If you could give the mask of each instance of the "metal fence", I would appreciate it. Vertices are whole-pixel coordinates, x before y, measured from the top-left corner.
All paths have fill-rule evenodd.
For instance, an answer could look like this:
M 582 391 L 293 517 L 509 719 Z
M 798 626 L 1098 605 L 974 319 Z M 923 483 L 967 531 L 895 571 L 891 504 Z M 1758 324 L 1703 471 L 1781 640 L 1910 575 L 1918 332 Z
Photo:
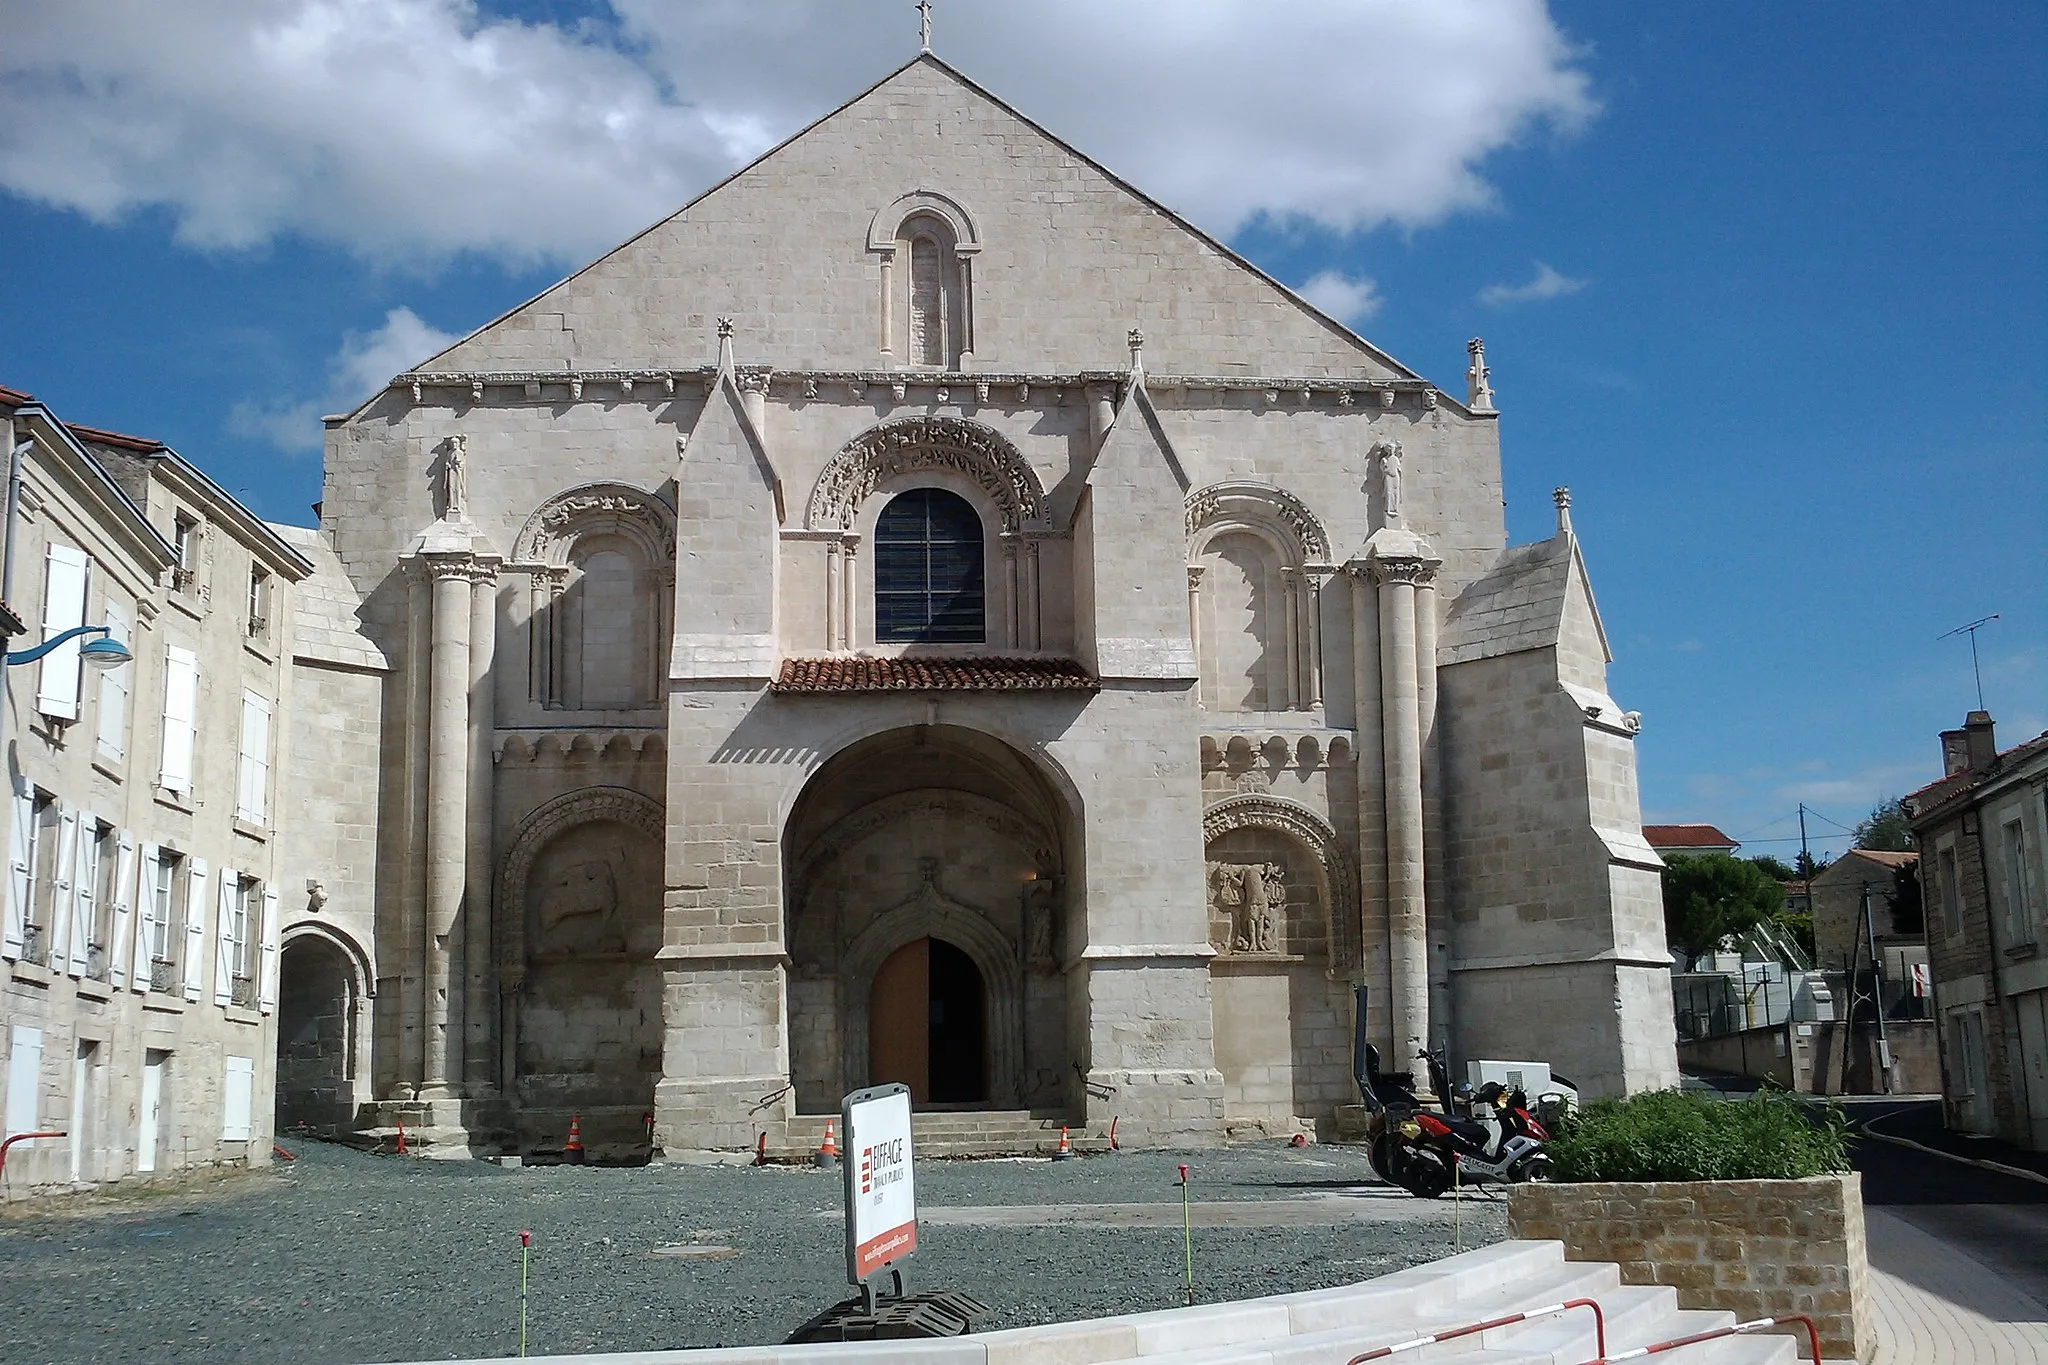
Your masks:
M 1785 1024 L 1792 1017 L 1797 985 L 1787 977 L 1751 963 L 1742 973 L 1675 973 L 1673 977 L 1675 1019 L 1679 1041 L 1695 1041 L 1731 1035 L 1753 1029 Z

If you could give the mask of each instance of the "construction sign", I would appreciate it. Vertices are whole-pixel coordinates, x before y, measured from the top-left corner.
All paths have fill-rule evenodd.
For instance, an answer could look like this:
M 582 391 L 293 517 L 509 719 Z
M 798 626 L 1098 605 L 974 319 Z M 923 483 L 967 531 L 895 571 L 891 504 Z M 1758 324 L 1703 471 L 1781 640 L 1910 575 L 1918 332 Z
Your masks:
M 911 1104 L 908 1086 L 892 1084 L 854 1092 L 843 1101 L 846 1238 L 849 1280 L 856 1285 L 908 1258 L 916 1249 L 917 1231 L 913 1172 Z

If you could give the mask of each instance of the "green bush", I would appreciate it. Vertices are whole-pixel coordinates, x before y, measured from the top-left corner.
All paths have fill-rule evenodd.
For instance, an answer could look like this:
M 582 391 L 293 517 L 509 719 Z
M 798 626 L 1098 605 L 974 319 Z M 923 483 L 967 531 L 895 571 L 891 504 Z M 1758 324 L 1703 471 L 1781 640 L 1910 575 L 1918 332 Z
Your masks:
M 1564 1181 L 1680 1181 L 1803 1178 L 1848 1170 L 1846 1123 L 1835 1106 L 1814 1114 L 1786 1092 L 1766 1089 L 1744 1100 L 1726 1100 L 1697 1093 L 1674 1090 L 1639 1094 L 1623 1101 L 1600 1100 L 1563 1120 L 1549 1145 L 1556 1179 Z

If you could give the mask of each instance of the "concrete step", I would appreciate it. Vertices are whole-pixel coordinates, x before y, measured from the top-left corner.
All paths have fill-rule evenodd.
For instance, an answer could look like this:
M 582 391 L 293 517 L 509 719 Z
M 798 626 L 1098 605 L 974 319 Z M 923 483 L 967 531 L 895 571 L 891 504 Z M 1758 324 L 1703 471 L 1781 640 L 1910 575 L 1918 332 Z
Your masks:
M 1078 1153 L 1108 1151 L 1110 1145 L 1105 1135 L 1084 1133 L 1069 1119 L 1059 1115 L 1024 1111 L 945 1111 L 913 1113 L 913 1142 L 918 1155 L 936 1157 L 1051 1155 L 1057 1148 L 1062 1128 L 1069 1129 L 1071 1148 Z M 834 1116 L 801 1114 L 790 1121 L 785 1142 L 768 1146 L 770 1159 L 782 1161 L 808 1161 L 822 1142 L 826 1122 Z

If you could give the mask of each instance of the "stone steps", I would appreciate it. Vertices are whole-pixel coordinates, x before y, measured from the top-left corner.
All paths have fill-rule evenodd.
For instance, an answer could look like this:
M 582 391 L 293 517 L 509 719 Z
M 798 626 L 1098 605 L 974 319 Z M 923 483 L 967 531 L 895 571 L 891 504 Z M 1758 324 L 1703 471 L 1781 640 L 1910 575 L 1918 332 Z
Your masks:
M 1577 1298 L 1593 1298 L 1606 1310 L 1609 1355 L 1734 1323 L 1732 1314 L 1681 1310 L 1671 1288 L 1623 1285 L 1613 1264 L 1565 1261 L 1561 1243 L 1511 1241 L 1344 1287 L 1004 1331 L 950 1339 L 555 1357 L 551 1365 L 789 1365 L 807 1362 L 898 1360 L 923 1365 L 1058 1365 L 1144 1361 L 1158 1365 L 1341 1365 L 1359 1353 Z M 1569 1365 L 1598 1355 L 1593 1315 L 1576 1309 L 1400 1353 L 1441 1365 Z M 1795 1342 L 1785 1335 L 1733 1337 L 1674 1350 L 1662 1357 L 1676 1365 L 1797 1365 Z
M 914 1150 L 921 1156 L 981 1156 L 1050 1155 L 1057 1147 L 1063 1125 L 1070 1131 L 1070 1145 L 1077 1153 L 1107 1151 L 1110 1147 L 1105 1135 L 1084 1133 L 1073 1121 L 1062 1116 L 1024 1111 L 942 1111 L 915 1112 L 912 1117 Z M 786 1142 L 768 1147 L 770 1159 L 803 1161 L 811 1159 L 822 1139 L 829 1115 L 799 1115 L 789 1122 Z

